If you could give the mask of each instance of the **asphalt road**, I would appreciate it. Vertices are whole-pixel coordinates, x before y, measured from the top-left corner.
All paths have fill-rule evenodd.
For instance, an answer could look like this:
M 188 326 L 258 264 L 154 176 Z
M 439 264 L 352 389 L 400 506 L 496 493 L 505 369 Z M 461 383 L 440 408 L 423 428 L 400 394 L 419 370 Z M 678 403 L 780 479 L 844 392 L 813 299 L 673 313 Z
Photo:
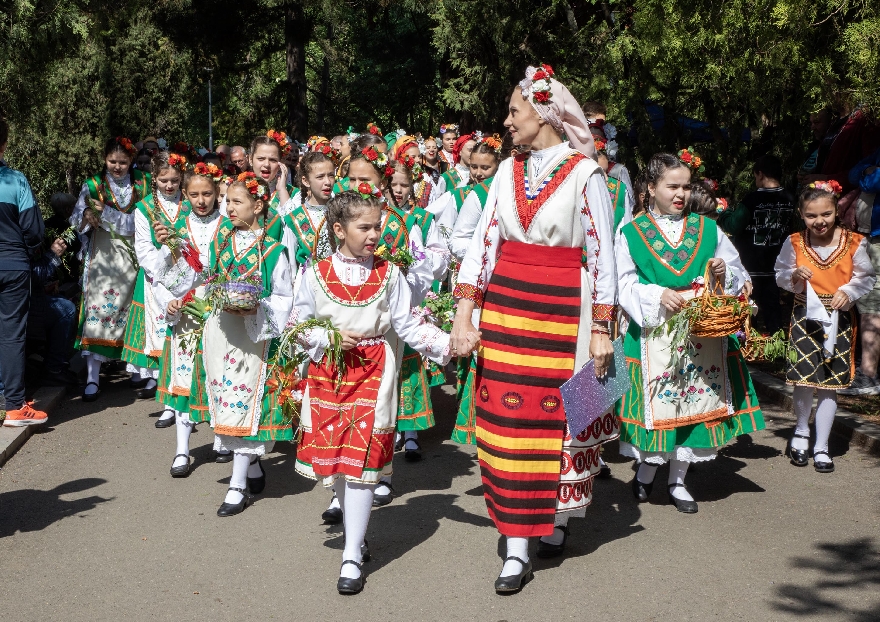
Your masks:
M 267 489 L 242 515 L 220 520 L 215 513 L 224 496 L 232 465 L 209 462 L 212 433 L 204 424 L 193 437 L 194 472 L 187 479 L 173 480 L 168 473 L 174 452 L 174 429 L 155 430 L 156 403 L 136 402 L 124 381 L 117 379 L 94 405 L 73 399 L 50 418 L 51 429 L 34 436 L 0 471 L 0 618 L 5 621 L 192 620 L 478 620 L 482 622 L 564 620 L 708 621 L 821 620 L 864 622 L 880 620 L 880 472 L 878 460 L 836 439 L 832 446 L 838 470 L 829 476 L 791 466 L 781 454 L 792 424 L 779 410 L 767 410 L 768 429 L 725 448 L 715 462 L 696 466 L 688 477 L 689 488 L 701 505 L 698 515 L 680 515 L 667 502 L 663 485 L 656 486 L 649 504 L 636 505 L 631 494 L 632 463 L 617 456 L 615 443 L 606 453 L 614 478 L 596 482 L 593 504 L 584 520 L 573 520 L 566 557 L 536 563 L 536 578 L 519 595 L 497 596 L 491 586 L 500 569 L 500 539 L 486 513 L 473 448 L 450 443 L 453 404 L 447 393 L 436 392 L 440 424 L 422 437 L 425 461 L 414 465 L 395 459 L 397 497 L 391 505 L 374 511 L 368 533 L 374 559 L 364 566 L 369 578 L 363 594 L 344 598 L 335 592 L 342 547 L 341 528 L 321 525 L 320 515 L 330 497 L 325 490 L 293 473 L 294 447 L 280 443 L 266 461 Z

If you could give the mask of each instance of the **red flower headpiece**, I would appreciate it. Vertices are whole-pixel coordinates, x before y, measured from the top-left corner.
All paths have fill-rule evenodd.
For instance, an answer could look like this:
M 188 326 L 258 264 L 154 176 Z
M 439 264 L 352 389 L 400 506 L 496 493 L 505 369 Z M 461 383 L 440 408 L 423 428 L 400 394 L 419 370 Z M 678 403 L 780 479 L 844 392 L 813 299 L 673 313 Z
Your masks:
M 541 64 L 532 76 L 531 81 L 530 92 L 535 103 L 546 104 L 550 101 L 552 95 L 551 88 L 552 90 L 551 78 L 556 74 L 549 64 Z
M 131 140 L 126 137 L 122 136 L 117 136 L 115 139 L 116 143 L 124 149 L 129 155 L 133 157 L 137 155 L 137 150 L 134 146 Z
M 452 132 L 459 133 L 459 126 L 456 124 L 445 124 L 440 126 L 439 131 L 439 136 L 443 137 L 442 136 L 447 133 Z
M 385 200 L 380 189 L 371 183 L 367 182 L 361 182 L 358 186 L 356 191 L 365 199 L 376 198 L 381 202 Z
M 278 132 L 273 129 L 267 131 L 266 135 L 277 143 L 281 152 L 282 158 L 287 156 L 291 149 L 291 143 L 285 132 Z
M 460 157 L 461 151 L 466 143 L 472 140 L 476 141 L 477 139 L 474 134 L 466 134 L 459 137 L 454 144 L 452 152 L 454 162 L 456 165 L 460 161 Z
M 839 198 L 842 193 L 842 186 L 835 180 L 828 180 L 826 181 L 817 181 L 810 183 L 808 187 L 828 192 Z
M 404 154 L 397 159 L 410 171 L 414 182 L 416 182 L 422 178 L 423 170 L 418 161 L 411 155 Z
M 607 142 L 603 139 L 594 136 L 594 141 L 597 152 L 604 152 L 607 146 Z
M 376 167 L 384 179 L 389 179 L 393 176 L 394 170 L 393 166 L 391 166 L 388 156 L 384 153 L 378 151 L 375 147 L 371 145 L 361 150 L 360 156 L 361 156 Z
M 215 165 L 211 163 L 206 164 L 201 162 L 195 165 L 192 170 L 194 174 L 210 178 L 215 183 L 219 183 L 224 177 L 223 172 Z
M 495 151 L 500 152 L 502 144 L 501 137 L 496 133 L 491 136 L 484 136 L 479 139 L 478 143 L 487 145 Z
M 371 122 L 367 124 L 367 127 L 368 133 L 379 136 L 382 136 L 381 130 L 379 128 L 376 124 Z
M 248 191 L 254 198 L 265 202 L 269 200 L 270 196 L 268 184 L 251 171 L 249 171 L 239 174 L 235 181 L 235 183 L 242 182 Z
M 716 199 L 717 203 L 716 211 L 719 215 L 724 212 L 728 209 L 728 199 L 721 197 Z
M 181 171 L 186 167 L 187 161 L 185 157 L 177 153 L 171 153 L 168 157 L 168 165 Z
M 705 170 L 702 160 L 695 152 L 691 146 L 678 152 L 678 156 L 681 161 L 694 172 L 699 174 L 703 174 Z

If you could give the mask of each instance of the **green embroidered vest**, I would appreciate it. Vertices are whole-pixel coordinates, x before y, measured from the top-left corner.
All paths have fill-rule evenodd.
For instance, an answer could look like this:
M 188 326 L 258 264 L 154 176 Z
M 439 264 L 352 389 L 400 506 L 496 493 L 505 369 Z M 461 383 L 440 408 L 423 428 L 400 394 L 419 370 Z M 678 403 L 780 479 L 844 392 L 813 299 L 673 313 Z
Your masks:
M 121 206 L 116 203 L 109 189 L 105 186 L 103 174 L 87 179 L 85 183 L 88 189 L 91 198 L 99 201 L 104 204 L 111 204 L 123 213 L 131 214 L 139 202 L 150 194 L 151 182 L 151 175 L 142 171 L 132 169 L 130 173 L 133 189 L 131 201 L 128 206 Z
M 626 205 L 626 197 L 627 187 L 625 183 L 614 178 L 609 177 L 607 181 L 607 186 L 610 194 L 613 207 L 614 220 L 613 229 L 615 233 L 625 215 Z
M 263 240 L 262 244 L 254 244 L 240 256 L 236 258 L 232 239 L 235 229 L 231 219 L 224 218 L 219 225 L 211 246 L 210 259 L 211 272 L 239 276 L 245 276 L 255 271 L 260 270 L 264 290 L 263 297 L 271 295 L 271 277 L 280 256 L 284 251 L 284 246 L 267 234 Z M 259 251 L 262 246 L 262 255 Z
M 173 222 L 169 220 L 163 209 L 157 208 L 152 193 L 143 200 L 137 203 L 136 210 L 143 214 L 149 223 L 158 222 L 175 231 L 180 239 L 188 239 L 187 218 L 193 208 L 187 200 L 182 200 L 177 215 Z M 157 242 L 154 229 L 150 227 L 151 240 L 155 248 L 159 249 L 162 245 Z
M 285 226 L 293 232 L 298 242 L 295 257 L 291 258 L 299 265 L 304 265 L 315 254 L 318 243 L 318 236 L 322 234 L 326 235 L 326 224 L 324 219 L 319 223 L 312 223 L 305 207 L 299 204 L 292 211 L 284 216 L 283 221 Z
M 478 184 L 474 185 L 467 185 L 463 187 L 454 189 L 452 192 L 455 202 L 457 211 L 460 212 L 464 202 L 471 192 L 476 192 L 481 205 L 484 207 L 487 199 L 490 186 L 494 177 L 491 177 Z
M 447 191 L 451 191 L 455 189 L 462 181 L 462 177 L 456 168 L 452 167 L 448 171 L 444 173 L 441 177 L 445 182 L 445 186 Z
M 410 214 L 404 212 L 398 208 L 388 205 L 383 208 L 387 215 L 381 233 L 381 243 L 385 245 L 392 253 L 401 247 L 406 248 L 409 244 L 409 235 L 412 229 L 416 224 L 415 218 Z

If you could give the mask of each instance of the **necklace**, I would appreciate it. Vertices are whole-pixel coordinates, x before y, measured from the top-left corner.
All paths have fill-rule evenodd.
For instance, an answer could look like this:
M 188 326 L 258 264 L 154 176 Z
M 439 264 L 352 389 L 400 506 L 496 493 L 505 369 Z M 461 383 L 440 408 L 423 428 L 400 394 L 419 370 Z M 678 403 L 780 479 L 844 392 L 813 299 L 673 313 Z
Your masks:
M 135 201 L 136 194 L 135 189 L 135 185 L 129 174 L 131 173 L 126 174 L 129 176 L 132 192 L 128 203 L 124 209 L 122 209 L 110 183 L 107 172 L 105 171 L 102 177 L 102 187 L 108 191 L 113 207 L 119 211 L 127 213 L 128 210 Z M 99 200 L 106 205 L 106 201 L 103 196 L 99 196 Z M 103 195 L 102 194 L 99 189 L 99 195 Z

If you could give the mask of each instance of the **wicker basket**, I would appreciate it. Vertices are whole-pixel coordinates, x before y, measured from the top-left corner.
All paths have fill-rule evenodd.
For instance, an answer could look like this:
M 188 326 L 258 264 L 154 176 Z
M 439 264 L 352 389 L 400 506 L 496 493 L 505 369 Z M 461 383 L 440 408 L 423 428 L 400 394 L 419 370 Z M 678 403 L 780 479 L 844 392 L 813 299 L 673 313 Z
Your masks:
M 724 294 L 722 283 L 711 275 L 708 263 L 704 275 L 704 290 L 700 298 L 694 300 L 693 304 L 697 305 L 698 312 L 691 325 L 691 332 L 693 336 L 707 338 L 724 337 L 746 330 L 751 313 L 750 305 L 746 302 L 741 301 L 738 297 Z M 713 285 L 709 287 L 710 279 Z
M 261 288 L 249 283 L 234 281 L 229 281 L 220 286 L 223 293 L 223 308 L 228 311 L 249 311 L 257 307 L 262 292 Z

